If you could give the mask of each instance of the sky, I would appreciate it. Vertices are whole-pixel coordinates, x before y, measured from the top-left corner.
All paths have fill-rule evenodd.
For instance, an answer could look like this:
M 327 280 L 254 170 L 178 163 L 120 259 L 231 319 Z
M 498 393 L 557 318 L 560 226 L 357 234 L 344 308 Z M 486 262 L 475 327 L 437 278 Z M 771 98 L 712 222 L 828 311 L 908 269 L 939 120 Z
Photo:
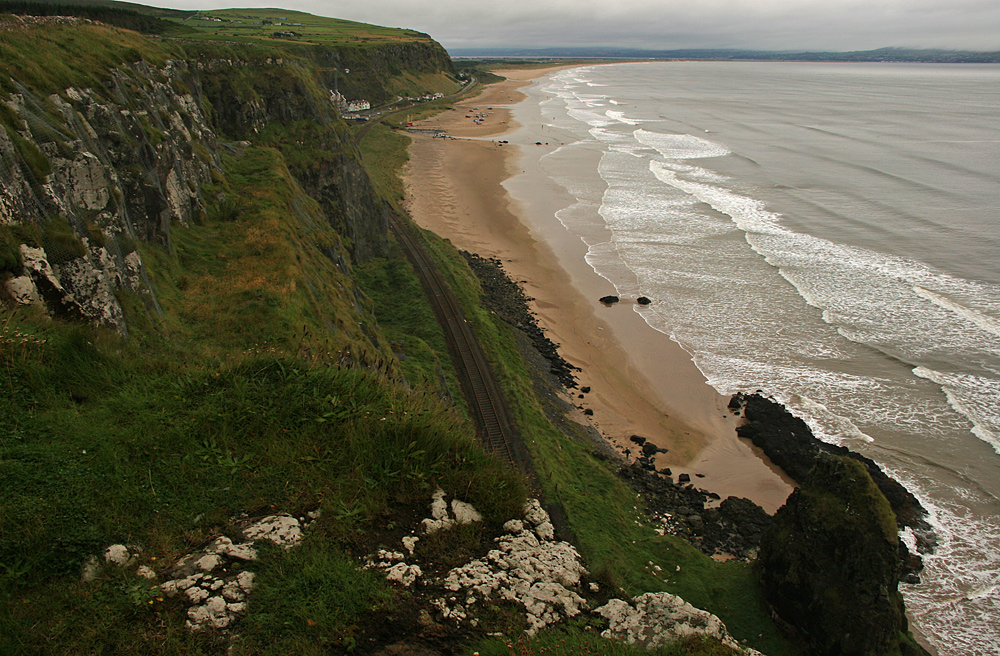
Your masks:
M 651 49 L 702 48 L 738 48 L 772 50 L 868 50 L 887 46 L 1000 51 L 1000 0 L 351 0 L 272 0 L 262 3 L 251 0 L 148 0 L 145 4 L 185 9 L 281 6 L 314 14 L 427 32 L 447 49 L 486 47 L 612 46 Z

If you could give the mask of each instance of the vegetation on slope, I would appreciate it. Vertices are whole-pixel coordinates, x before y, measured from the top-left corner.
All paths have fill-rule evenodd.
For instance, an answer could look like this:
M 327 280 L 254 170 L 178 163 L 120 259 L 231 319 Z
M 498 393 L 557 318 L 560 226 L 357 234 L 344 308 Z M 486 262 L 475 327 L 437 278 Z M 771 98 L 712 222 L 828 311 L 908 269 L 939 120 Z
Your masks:
M 108 571 L 94 584 L 79 583 L 80 563 L 113 542 L 140 545 L 154 570 L 226 530 L 232 518 L 244 513 L 324 511 L 307 549 L 295 554 L 273 553 L 260 564 L 264 599 L 270 590 L 285 600 L 246 620 L 242 644 L 292 649 L 322 634 L 329 645 L 341 644 L 374 608 L 388 609 L 402 602 L 401 594 L 350 563 L 343 542 L 379 522 L 398 505 L 425 505 L 433 486 L 461 492 L 495 524 L 517 514 L 524 494 L 517 476 L 493 462 L 474 441 L 467 420 L 431 394 L 404 387 L 384 343 L 324 329 L 323 323 L 352 318 L 354 301 L 333 288 L 346 284 L 312 244 L 291 206 L 296 188 L 276 150 L 253 149 L 227 162 L 229 193 L 237 197 L 253 190 L 254 200 L 241 209 L 175 232 L 173 254 L 144 247 L 164 311 L 163 321 L 148 320 L 141 303 L 133 303 L 132 339 L 57 321 L 27 310 L 3 310 L 0 320 L 0 375 L 7 394 L 0 396 L 0 564 L 0 650 L 4 653 L 92 653 L 96 644 L 110 653 L 180 653 L 213 649 L 218 636 L 190 636 L 180 604 L 159 597 L 148 581 L 122 571 Z M 292 616 L 302 618 L 301 625 L 285 626 Z M 279 593 L 288 588 L 300 590 L 290 598 Z
M 227 648 L 216 634 L 188 634 L 181 604 L 160 597 L 151 583 L 123 570 L 107 570 L 92 584 L 79 582 L 80 563 L 113 541 L 143 545 L 145 565 L 164 569 L 180 555 L 227 531 L 236 515 L 323 510 L 302 551 L 265 553 L 258 566 L 260 600 L 241 625 L 236 653 L 349 652 L 365 628 L 405 608 L 408 594 L 359 569 L 351 547 L 393 522 L 398 508 L 425 507 L 429 491 L 438 485 L 472 502 L 488 519 L 470 540 L 480 540 L 520 510 L 525 484 L 475 445 L 469 421 L 444 397 L 456 395 L 440 336 L 408 265 L 393 251 L 359 266 L 364 295 L 355 290 L 352 267 L 329 258 L 344 237 L 319 219 L 318 205 L 301 184 L 315 164 L 300 146 L 344 129 L 341 123 L 278 122 L 262 129 L 253 146 L 234 146 L 213 186 L 203 189 L 209 211 L 188 227 L 171 227 L 171 249 L 139 244 L 164 315 L 150 315 L 139 295 L 124 295 L 131 338 L 50 318 L 29 310 L 0 310 L 0 381 L 10 392 L 0 397 L 0 477 L 9 482 L 0 492 L 0 652 L 9 653 L 109 653 L 220 653 Z M 477 283 L 462 258 L 447 244 L 427 234 L 428 245 L 446 269 L 505 384 L 548 501 L 560 505 L 587 564 L 612 586 L 631 595 L 665 589 L 721 616 L 735 635 L 773 654 L 791 653 L 766 618 L 747 567 L 710 561 L 681 541 L 656 535 L 640 511 L 638 502 L 581 435 L 563 433 L 552 424 L 510 327 L 499 323 L 479 305 Z M 78 55 L 90 68 L 66 60 L 33 67 L 28 54 L 50 30 L 0 35 L 0 42 L 34 89 L 61 92 L 71 84 L 95 84 L 111 68 L 136 56 L 161 65 L 167 58 L 196 55 L 207 60 L 254 50 L 256 62 L 278 54 L 302 67 L 286 78 L 296 92 L 323 94 L 323 76 L 302 73 L 325 56 L 318 47 L 305 57 L 300 46 L 181 42 L 153 43 L 112 27 L 58 27 L 71 59 Z M 584 620 L 514 647 L 520 654 L 542 649 L 565 653 L 599 649 Z M 389 133 L 366 154 L 372 159 L 402 163 L 406 145 Z M 399 194 L 387 165 L 377 178 L 389 199 Z M 718 645 L 679 644 L 680 653 L 712 654 Z M 265 74 L 274 86 L 255 90 L 256 98 L 274 97 L 283 86 Z M 502 642 L 485 641 L 482 651 L 508 649 Z M 213 114 L 221 127 L 221 102 Z

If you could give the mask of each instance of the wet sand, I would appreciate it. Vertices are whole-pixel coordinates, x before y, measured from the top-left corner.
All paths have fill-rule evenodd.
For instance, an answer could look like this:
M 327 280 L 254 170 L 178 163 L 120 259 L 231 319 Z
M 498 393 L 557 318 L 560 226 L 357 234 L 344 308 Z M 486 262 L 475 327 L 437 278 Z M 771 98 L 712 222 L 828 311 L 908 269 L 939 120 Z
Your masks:
M 646 325 L 631 298 L 608 308 L 596 299 L 616 292 L 608 282 L 594 273 L 584 259 L 586 246 L 559 223 L 554 214 L 574 200 L 537 167 L 540 156 L 556 147 L 545 145 L 542 126 L 517 126 L 511 108 L 526 97 L 519 89 L 554 69 L 502 71 L 507 81 L 486 87 L 479 96 L 455 104 L 452 109 L 415 124 L 416 128 L 444 130 L 449 137 L 414 134 L 405 175 L 407 209 L 418 224 L 450 240 L 458 248 L 502 260 L 509 276 L 523 285 L 541 324 L 569 362 L 579 368 L 578 386 L 592 389 L 580 399 L 578 389 L 566 395 L 579 410 L 575 420 L 592 425 L 623 454 L 628 448 L 635 457 L 640 449 L 628 439 L 636 434 L 669 451 L 656 457 L 656 466 L 690 474 L 696 486 L 725 496 L 749 497 L 770 512 L 781 506 L 792 487 L 735 434 L 736 418 L 726 410 L 727 399 L 711 389 L 684 349 Z M 485 114 L 478 125 L 472 119 Z

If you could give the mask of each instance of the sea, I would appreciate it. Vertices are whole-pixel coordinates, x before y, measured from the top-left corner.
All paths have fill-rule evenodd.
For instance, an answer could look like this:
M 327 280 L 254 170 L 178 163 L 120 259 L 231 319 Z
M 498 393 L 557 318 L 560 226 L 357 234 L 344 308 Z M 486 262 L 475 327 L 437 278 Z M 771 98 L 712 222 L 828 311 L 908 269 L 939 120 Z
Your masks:
M 760 62 L 645 62 L 570 68 L 543 76 L 526 89 L 529 99 L 515 107 L 524 152 L 570 200 L 550 218 L 584 243 L 586 262 L 627 300 L 646 295 L 653 304 L 635 308 L 650 326 L 653 339 L 673 340 L 687 351 L 710 385 L 723 394 L 759 391 L 780 401 L 809 424 L 818 437 L 869 456 L 912 491 L 927 508 L 939 542 L 933 554 L 925 554 L 921 584 L 901 586 L 914 627 L 943 655 L 1000 654 L 1000 65 Z

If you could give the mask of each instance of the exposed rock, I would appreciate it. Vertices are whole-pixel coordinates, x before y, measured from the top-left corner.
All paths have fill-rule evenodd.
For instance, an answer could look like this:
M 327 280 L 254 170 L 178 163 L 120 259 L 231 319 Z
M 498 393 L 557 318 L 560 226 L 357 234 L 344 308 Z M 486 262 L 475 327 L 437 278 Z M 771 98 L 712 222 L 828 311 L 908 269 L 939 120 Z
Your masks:
M 604 304 L 609 305 L 617 303 L 620 301 L 619 296 L 609 295 L 600 298 L 599 301 Z
M 650 650 L 663 647 L 673 641 L 692 635 L 704 635 L 713 637 L 732 649 L 738 650 L 742 647 L 731 637 L 722 622 L 714 615 L 694 607 L 679 597 L 665 593 L 648 593 L 635 598 L 632 604 L 619 599 L 612 599 L 604 606 L 593 611 L 608 620 L 609 628 L 602 633 L 602 637 L 615 639 Z M 744 647 L 740 653 L 759 656 L 759 652 Z
M 758 563 L 763 592 L 776 614 L 796 631 L 810 654 L 821 656 L 875 656 L 888 653 L 898 646 L 900 631 L 906 629 L 902 598 L 897 588 L 900 574 L 897 525 L 889 504 L 872 481 L 863 464 L 852 459 L 825 454 L 819 457 L 811 474 L 777 513 L 763 538 Z
M 266 539 L 286 549 L 290 548 L 302 539 L 302 531 L 300 523 L 296 518 L 286 514 L 282 514 L 265 517 L 252 523 L 242 530 L 245 539 L 250 542 L 262 539 Z
M 568 363 L 558 352 L 558 347 L 546 336 L 544 331 L 538 324 L 528 305 L 530 299 L 525 296 L 520 286 L 508 277 L 500 260 L 483 258 L 474 254 L 462 251 L 471 268 L 481 283 L 483 290 L 483 302 L 491 311 L 513 327 L 523 332 L 531 341 L 536 350 L 548 361 L 551 374 L 567 389 L 576 388 L 574 372 L 578 369 Z
M 451 509 L 457 523 L 461 524 L 465 524 L 482 521 L 482 515 L 470 504 L 453 498 L 451 505 Z
M 649 298 L 644 296 L 641 296 L 636 299 L 638 304 L 641 305 L 648 305 L 652 302 Z
M 670 469 L 665 469 L 665 476 L 645 469 L 641 460 L 620 468 L 618 473 L 643 497 L 647 511 L 659 525 L 658 532 L 682 537 L 705 554 L 749 561 L 755 557 L 763 530 L 770 522 L 770 516 L 750 500 L 728 497 L 717 509 L 708 505 L 719 496 L 698 489 L 688 484 L 674 484 L 669 477 Z
M 547 625 L 578 614 L 586 605 L 585 600 L 573 590 L 586 572 L 579 559 L 579 555 L 569 543 L 552 541 L 551 522 L 537 500 L 531 500 L 525 507 L 525 523 L 535 526 L 535 534 L 524 527 L 524 523 L 513 520 L 504 525 L 515 529 L 519 523 L 522 529 L 517 535 L 507 534 L 498 539 L 497 548 L 490 551 L 484 559 L 478 559 L 450 571 L 444 579 L 444 589 L 457 593 L 463 593 L 468 607 L 478 601 L 492 598 L 519 603 L 525 607 L 530 635 Z M 442 602 L 445 617 L 454 618 L 455 607 L 449 608 Z
M 386 570 L 386 579 L 403 585 L 409 587 L 423 574 L 420 567 L 415 565 L 408 565 L 405 563 L 399 563 Z
M 739 435 L 750 439 L 763 450 L 769 459 L 800 485 L 805 481 L 820 454 L 828 453 L 853 459 L 861 463 L 890 504 L 900 527 L 909 527 L 912 531 L 919 553 L 932 553 L 937 541 L 934 531 L 927 519 L 927 513 L 915 496 L 896 481 L 885 474 L 875 462 L 844 447 L 826 443 L 816 438 L 805 422 L 791 414 L 781 404 L 758 395 L 739 394 L 732 398 L 730 408 L 734 401 L 743 406 L 746 422 L 737 429 Z M 906 581 L 917 580 L 922 563 L 918 555 L 903 555 Z
M 169 578 L 159 587 L 165 595 L 181 598 L 189 605 L 187 626 L 193 630 L 206 628 L 225 629 L 245 608 L 244 602 L 254 585 L 255 576 L 252 572 L 239 570 L 240 563 L 257 559 L 253 541 L 268 540 L 287 550 L 295 546 L 302 540 L 302 526 L 296 518 L 286 514 L 279 514 L 244 522 L 241 531 L 245 541 L 238 543 L 223 535 L 202 549 L 182 557 L 168 571 Z
M 872 460 L 841 446 L 829 444 L 817 439 L 804 421 L 788 412 L 781 404 L 758 395 L 742 395 L 746 423 L 738 428 L 739 435 L 750 439 L 765 452 L 769 459 L 800 485 L 804 482 L 815 464 L 819 451 L 851 458 L 863 464 L 874 482 L 889 502 L 901 526 L 911 526 L 915 532 L 930 531 L 931 527 L 926 521 L 927 512 L 915 497 L 896 481 L 888 477 Z
M 127 566 L 133 563 L 136 557 L 131 550 L 127 546 L 120 544 L 116 544 L 107 547 L 103 555 L 104 561 L 109 564 L 122 567 Z
M 433 493 L 430 508 L 432 517 L 422 520 L 421 524 L 422 530 L 425 534 L 429 535 L 457 524 L 464 524 L 482 521 L 482 517 L 470 504 L 456 499 L 452 500 L 451 507 L 455 517 L 449 516 L 448 505 L 445 499 L 445 492 L 439 488 Z

